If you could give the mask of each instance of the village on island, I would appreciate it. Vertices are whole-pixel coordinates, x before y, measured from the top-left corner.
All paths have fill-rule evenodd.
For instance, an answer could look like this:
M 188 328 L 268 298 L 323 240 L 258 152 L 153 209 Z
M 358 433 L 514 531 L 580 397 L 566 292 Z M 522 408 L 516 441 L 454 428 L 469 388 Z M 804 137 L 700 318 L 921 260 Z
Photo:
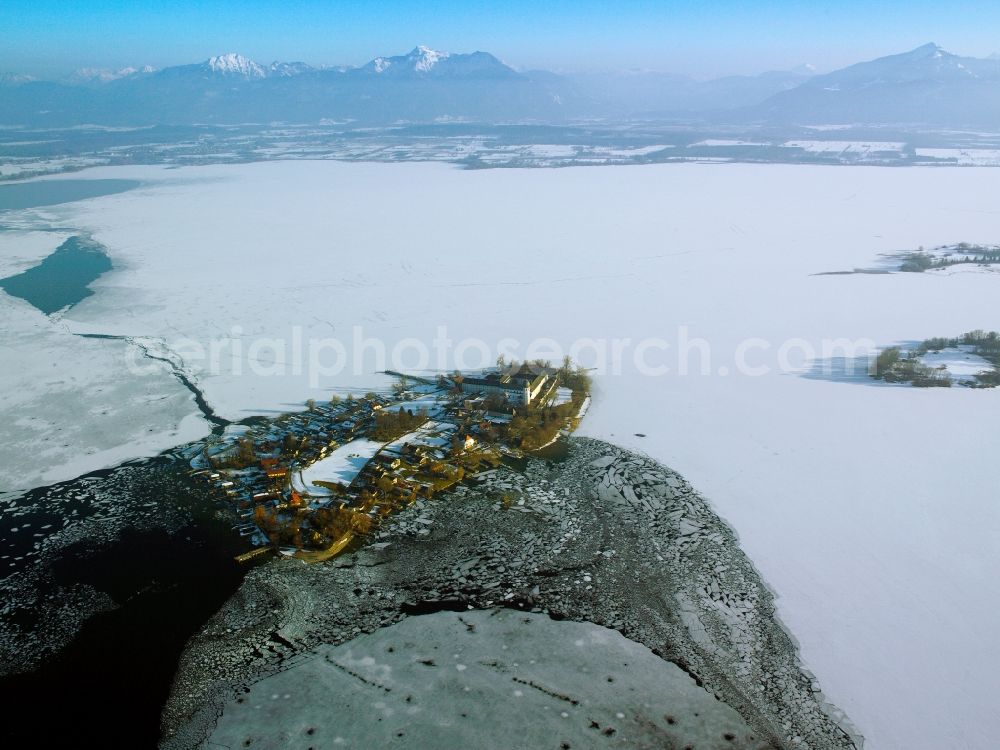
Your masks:
M 396 378 L 391 396 L 370 392 L 361 397 L 332 397 L 329 403 L 306 402 L 308 409 L 251 425 L 233 425 L 222 435 L 202 443 L 191 459 L 192 473 L 214 484 L 224 496 L 223 505 L 238 516 L 237 532 L 248 538 L 253 548 L 236 559 L 245 560 L 273 551 L 312 563 L 328 559 L 348 548 L 353 540 L 374 530 L 382 517 L 418 501 L 429 499 L 457 484 L 551 446 L 574 430 L 590 404 L 590 377 L 567 357 L 559 368 L 544 361 L 509 364 L 500 359 L 496 367 L 473 375 L 457 372 L 429 377 L 386 372 Z

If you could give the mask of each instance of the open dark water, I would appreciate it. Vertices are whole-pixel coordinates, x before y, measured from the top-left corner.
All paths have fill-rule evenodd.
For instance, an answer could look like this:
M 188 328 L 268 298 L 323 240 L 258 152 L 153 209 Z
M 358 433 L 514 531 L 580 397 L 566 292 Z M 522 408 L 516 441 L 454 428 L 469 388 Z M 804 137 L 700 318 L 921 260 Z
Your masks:
M 68 646 L 34 672 L 0 678 L 0 747 L 94 746 L 112 748 L 156 748 L 161 714 L 184 645 L 237 589 L 247 569 L 232 559 L 246 547 L 230 530 L 230 521 L 217 515 L 211 490 L 188 477 L 184 462 L 162 457 L 110 469 L 28 493 L 0 514 L 0 541 L 14 540 L 21 532 L 50 524 L 56 532 L 68 524 L 90 524 L 94 529 L 117 519 L 118 529 L 110 541 L 77 540 L 40 563 L 25 559 L 16 566 L 46 564 L 49 574 L 45 584 L 53 589 L 83 582 L 112 597 L 117 608 L 91 617 Z M 22 629 L 42 633 L 50 613 L 43 604 L 44 591 L 10 616 Z M 0 576 L 19 575 L 20 571 L 2 566 Z M 72 515 L 72 521 L 59 523 L 60 514 Z
M 113 266 L 102 245 L 84 237 L 74 236 L 69 238 L 39 264 L 21 273 L 0 280 L 0 288 L 11 295 L 25 300 L 45 314 L 50 314 L 76 304 L 94 293 L 88 286 Z
M 97 179 L 93 180 L 75 179 L 48 180 L 33 181 L 8 184 L 0 184 L 0 211 L 43 207 L 120 193 L 138 187 L 141 183 L 135 180 L 117 179 Z

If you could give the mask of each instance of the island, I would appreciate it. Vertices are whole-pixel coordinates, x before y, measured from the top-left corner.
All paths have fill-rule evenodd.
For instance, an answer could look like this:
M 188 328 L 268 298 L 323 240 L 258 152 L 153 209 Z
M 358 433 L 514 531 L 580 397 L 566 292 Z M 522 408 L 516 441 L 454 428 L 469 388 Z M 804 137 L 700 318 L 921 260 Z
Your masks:
M 992 388 L 1000 385 L 1000 332 L 975 330 L 954 338 L 939 337 L 925 340 L 910 348 L 898 346 L 889 347 L 881 351 L 876 358 L 871 376 L 887 383 L 908 384 L 918 387 L 950 387 L 954 384 L 976 388 Z
M 828 271 L 814 274 L 820 276 L 835 275 L 912 273 L 922 273 L 932 271 L 941 271 L 955 267 L 963 267 L 968 270 L 992 272 L 996 270 L 995 266 L 1000 265 L 1000 245 L 987 245 L 963 242 L 938 246 L 929 249 L 922 246 L 915 250 L 896 252 L 882 253 L 876 265 L 869 267 L 856 267 L 849 271 Z
M 307 402 L 307 410 L 248 425 L 236 425 L 202 443 L 191 461 L 191 472 L 216 486 L 224 506 L 235 515 L 237 532 L 248 539 L 252 548 L 239 557 L 245 561 L 272 551 L 311 562 L 327 560 L 348 548 L 356 537 L 370 533 L 384 517 L 421 499 L 429 499 L 483 473 L 551 447 L 575 429 L 590 403 L 590 379 L 586 371 L 567 357 L 559 368 L 541 360 L 528 363 L 498 361 L 496 368 L 476 373 L 457 372 L 427 377 L 396 373 L 391 395 L 370 392 L 359 398 L 333 396 L 328 403 Z
M 986 268 L 1000 263 L 1000 246 L 989 246 L 962 242 L 957 244 L 937 247 L 929 250 L 922 247 L 915 251 L 894 254 L 887 256 L 893 263 L 898 263 L 898 270 L 902 272 L 922 272 L 941 269 L 961 265 L 970 265 Z

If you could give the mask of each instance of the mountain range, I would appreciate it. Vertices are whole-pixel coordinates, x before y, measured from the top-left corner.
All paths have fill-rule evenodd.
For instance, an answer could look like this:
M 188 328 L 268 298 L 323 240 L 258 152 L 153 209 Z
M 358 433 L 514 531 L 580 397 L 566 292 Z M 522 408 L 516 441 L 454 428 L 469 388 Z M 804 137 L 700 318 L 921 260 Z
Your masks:
M 259 63 L 235 53 L 214 56 L 203 62 L 160 69 L 130 67 L 118 71 L 83 69 L 64 81 L 41 81 L 12 75 L 0 76 L 0 124 L 36 127 L 64 127 L 83 124 L 123 126 L 335 121 L 368 124 L 444 121 L 503 122 L 561 122 L 584 119 L 697 118 L 712 123 L 914 125 L 953 127 L 995 127 L 1000 124 L 1000 60 L 959 57 L 931 43 L 906 53 L 876 59 L 822 75 L 805 68 L 704 81 L 650 72 L 560 75 L 544 71 L 518 71 L 486 52 L 454 54 L 419 46 L 404 55 L 377 57 L 359 67 L 317 68 L 302 62 Z
M 851 123 L 888 125 L 915 124 L 949 127 L 976 127 L 995 128 L 1000 125 L 1000 60 L 963 57 L 948 52 L 935 44 L 927 44 L 909 52 L 880 58 L 814 77 L 791 90 L 777 94 L 759 105 L 753 114 L 769 121 L 803 123 Z

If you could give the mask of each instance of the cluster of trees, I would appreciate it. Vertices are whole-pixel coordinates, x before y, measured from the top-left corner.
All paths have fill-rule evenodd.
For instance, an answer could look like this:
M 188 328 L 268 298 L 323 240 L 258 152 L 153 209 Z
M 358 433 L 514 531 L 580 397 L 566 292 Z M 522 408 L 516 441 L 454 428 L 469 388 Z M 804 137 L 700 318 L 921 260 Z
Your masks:
M 500 393 L 492 393 L 487 396 L 484 402 L 484 406 L 487 411 L 500 412 L 509 411 L 509 402 L 506 396 Z
M 318 547 L 324 544 L 341 539 L 346 534 L 362 535 L 370 533 L 375 526 L 375 521 L 366 511 L 376 505 L 382 503 L 390 488 L 378 486 L 374 489 L 365 488 L 361 490 L 356 499 L 355 507 L 340 507 L 328 506 L 307 514 L 301 512 L 289 519 L 276 516 L 273 511 L 265 510 L 263 522 L 270 523 L 269 527 L 260 526 L 269 532 L 269 537 L 274 544 L 283 543 L 301 548 L 303 541 L 307 546 Z M 415 500 L 417 496 L 414 488 L 407 500 Z M 273 515 L 275 520 L 270 520 L 269 513 Z M 343 490 L 342 485 L 338 489 Z
M 946 370 L 932 368 L 919 361 L 919 355 L 915 353 L 904 354 L 899 347 L 891 347 L 881 352 L 877 357 L 873 377 L 892 383 L 909 383 L 917 387 L 951 387 L 952 379 Z
M 967 332 L 958 337 L 953 338 L 937 337 L 925 340 L 917 347 L 916 351 L 921 354 L 964 345 L 974 347 L 975 353 L 993 362 L 993 358 L 1000 357 L 1000 333 L 993 331 L 986 331 L 979 329 Z
M 582 401 L 590 392 L 592 383 L 591 378 L 586 369 L 579 365 L 575 365 L 568 355 L 564 359 L 561 367 L 559 371 L 559 377 L 562 385 L 572 390 L 574 395 L 574 399 Z
M 214 469 L 241 469 L 253 465 L 257 458 L 253 441 L 246 437 L 239 437 L 232 448 L 218 456 L 208 456 L 206 444 L 203 454 Z
M 899 270 L 905 272 L 921 272 L 935 268 L 941 268 L 961 264 L 989 264 L 1000 263 L 1000 247 L 992 247 L 959 243 L 946 254 L 938 256 L 929 253 L 922 248 L 914 252 L 902 254 Z
M 877 356 L 874 366 L 874 371 L 870 374 L 877 379 L 884 379 L 898 363 L 903 355 L 900 347 L 891 347 L 881 351 Z
M 291 433 L 286 433 L 282 441 L 281 452 L 283 456 L 288 456 L 293 457 L 309 446 L 310 441 L 307 436 L 297 436 Z
M 301 549 L 305 547 L 317 547 L 324 543 L 324 539 L 331 542 L 340 539 L 346 534 L 365 534 L 370 532 L 374 525 L 372 518 L 365 513 L 347 508 L 322 508 L 309 515 L 302 512 L 280 513 L 273 508 L 265 505 L 258 505 L 254 511 L 254 523 L 266 533 L 270 543 L 275 546 L 291 546 Z
M 932 368 L 913 358 L 908 358 L 900 361 L 894 371 L 885 377 L 887 382 L 893 382 L 894 378 L 901 382 L 908 382 L 915 387 L 951 387 L 953 383 L 951 376 L 945 368 Z
M 1000 369 L 995 365 L 993 369 L 977 374 L 976 377 L 978 386 L 986 388 L 994 388 L 1000 386 Z
M 880 352 L 875 362 L 872 377 L 890 382 L 907 382 L 920 387 L 950 387 L 953 380 L 946 370 L 928 367 L 919 358 L 929 353 L 962 346 L 972 347 L 972 352 L 992 364 L 993 368 L 977 375 L 977 384 L 981 387 L 1000 387 L 1000 333 L 993 331 L 973 330 L 955 338 L 937 337 L 928 339 L 922 342 L 910 352 L 904 352 L 898 347 L 891 347 Z
M 990 388 L 1000 386 L 1000 334 L 996 331 L 986 331 L 978 329 L 963 334 L 959 337 L 951 338 L 938 337 L 926 340 L 919 345 L 915 351 L 919 355 L 934 351 L 961 346 L 972 347 L 972 352 L 981 357 L 992 364 L 993 368 L 978 374 L 976 378 L 979 386 Z
M 507 438 L 524 450 L 533 450 L 541 447 L 552 441 L 563 427 L 568 419 L 576 414 L 578 406 L 575 401 L 555 406 L 548 406 L 517 414 L 511 421 L 507 427 Z
M 940 259 L 922 250 L 905 254 L 902 258 L 900 263 L 899 270 L 903 272 L 912 272 L 919 273 L 934 268 L 938 263 Z
M 329 403 L 334 406 L 345 402 L 348 405 L 353 405 L 355 401 L 354 394 L 349 392 L 345 397 L 342 397 L 337 394 L 333 394 L 330 396 Z
M 391 441 L 415 429 L 424 423 L 427 419 L 426 409 L 422 408 L 415 412 L 411 409 L 407 410 L 401 406 L 395 411 L 383 409 L 375 412 L 375 426 L 371 433 L 373 439 L 383 442 Z
M 258 505 L 254 510 L 254 520 L 257 526 L 267 534 L 270 543 L 275 546 L 289 545 L 301 549 L 304 545 L 304 531 L 307 536 L 312 536 L 308 529 L 304 530 L 302 526 L 302 516 L 297 513 L 293 513 L 287 518 L 280 516 L 273 508 L 263 505 Z
M 1000 247 L 991 246 L 974 245 L 962 242 L 955 246 L 954 254 L 963 256 L 960 258 L 953 258 L 951 263 L 969 263 L 988 264 L 1000 262 Z
M 319 533 L 333 541 L 348 533 L 364 534 L 369 532 L 373 525 L 372 519 L 366 514 L 344 508 L 332 508 L 328 507 L 319 509 L 312 515 L 311 522 Z

